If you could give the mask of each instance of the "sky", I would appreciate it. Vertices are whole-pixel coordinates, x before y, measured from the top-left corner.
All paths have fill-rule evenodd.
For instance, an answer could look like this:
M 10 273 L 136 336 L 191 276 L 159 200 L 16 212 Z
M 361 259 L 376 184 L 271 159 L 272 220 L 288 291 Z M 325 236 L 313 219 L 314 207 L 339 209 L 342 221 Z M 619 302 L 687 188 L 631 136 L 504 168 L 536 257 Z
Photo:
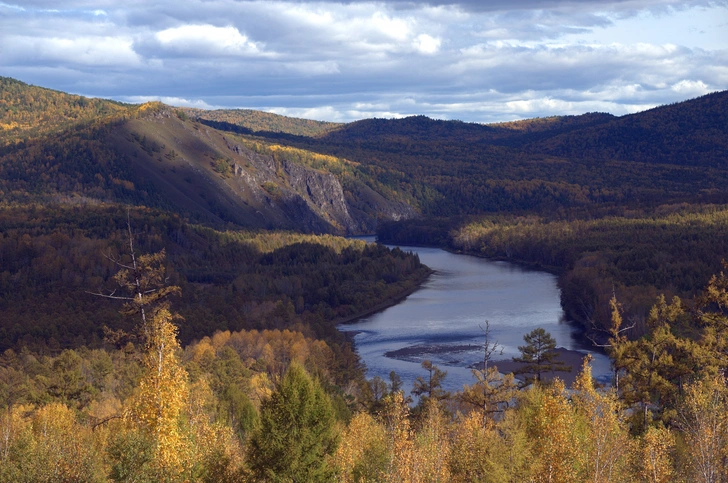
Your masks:
M 423 114 L 433 118 L 487 123 L 537 117 L 602 112 L 623 115 L 728 89 L 728 1 L 633 0 L 450 0 L 410 1 L 134 0 L 0 0 L 0 75 L 75 94 L 133 102 L 160 100 L 170 105 L 206 108 L 247 108 L 318 120 L 345 122 L 366 118 L 394 118 Z

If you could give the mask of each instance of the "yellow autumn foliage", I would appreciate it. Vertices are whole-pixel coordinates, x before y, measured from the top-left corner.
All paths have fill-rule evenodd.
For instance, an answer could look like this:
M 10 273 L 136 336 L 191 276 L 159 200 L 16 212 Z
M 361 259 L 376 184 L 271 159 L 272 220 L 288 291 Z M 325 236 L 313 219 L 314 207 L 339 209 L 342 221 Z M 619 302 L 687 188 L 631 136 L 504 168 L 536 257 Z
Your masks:
M 145 371 L 136 393 L 128 403 L 125 416 L 128 421 L 143 428 L 152 436 L 155 446 L 155 464 L 160 475 L 175 475 L 182 471 L 185 463 L 184 454 L 184 446 L 179 426 L 179 417 L 187 401 L 188 392 L 187 373 L 177 360 L 177 352 L 180 348 L 176 335 L 178 330 L 172 322 L 172 316 L 167 308 L 163 307 L 154 314 L 147 330 L 148 337 L 145 352 L 142 361 Z

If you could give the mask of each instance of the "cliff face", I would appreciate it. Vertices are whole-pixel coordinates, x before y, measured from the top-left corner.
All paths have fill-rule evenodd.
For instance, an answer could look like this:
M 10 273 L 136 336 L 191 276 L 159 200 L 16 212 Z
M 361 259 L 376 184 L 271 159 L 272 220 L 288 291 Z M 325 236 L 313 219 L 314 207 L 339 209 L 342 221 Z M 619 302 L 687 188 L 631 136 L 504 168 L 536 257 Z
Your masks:
M 230 222 L 252 228 L 289 229 L 307 232 L 353 235 L 373 232 L 380 221 L 406 219 L 416 215 L 416 210 L 403 202 L 389 199 L 361 181 L 309 166 L 286 157 L 254 150 L 240 138 L 176 116 L 171 110 L 167 109 L 127 122 L 113 134 L 110 141 L 117 144 L 123 156 L 132 161 L 145 186 L 168 206 L 199 219 L 222 223 Z
M 333 174 L 320 171 L 285 160 L 277 160 L 273 157 L 259 154 L 240 144 L 229 144 L 226 138 L 230 151 L 234 153 L 236 159 L 232 164 L 232 171 L 240 191 L 246 192 L 259 203 L 264 204 L 272 210 L 280 210 L 285 217 L 305 231 L 353 234 L 361 232 L 362 226 L 351 216 L 341 183 Z

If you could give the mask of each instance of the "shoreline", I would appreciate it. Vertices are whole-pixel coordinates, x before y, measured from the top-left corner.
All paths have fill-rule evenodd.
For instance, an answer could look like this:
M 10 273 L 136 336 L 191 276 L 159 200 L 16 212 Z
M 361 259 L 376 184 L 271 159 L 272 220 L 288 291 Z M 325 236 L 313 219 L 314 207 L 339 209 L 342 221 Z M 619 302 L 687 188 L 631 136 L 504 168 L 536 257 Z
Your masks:
M 588 354 L 587 349 L 582 350 L 557 347 L 554 352 L 560 353 L 558 359 L 570 367 L 569 371 L 544 372 L 541 376 L 543 381 L 549 381 L 557 377 L 563 381 L 568 389 L 575 381 L 582 368 L 583 360 Z M 455 347 L 435 344 L 423 344 L 390 351 L 382 355 L 390 359 L 412 362 L 414 358 L 442 352 L 449 352 L 471 351 L 480 347 L 469 344 L 461 344 Z M 526 271 L 541 271 L 558 277 L 560 271 L 554 267 L 548 267 L 501 257 L 489 257 L 479 253 L 472 253 L 435 245 L 404 245 L 382 243 L 391 246 L 396 246 L 404 249 L 413 248 L 436 248 L 457 255 L 467 255 L 491 261 L 498 261 L 515 265 Z M 430 276 L 439 272 L 428 267 L 429 272 L 408 289 L 399 295 L 384 301 L 365 311 L 337 320 L 336 326 L 355 323 L 361 319 L 382 311 L 401 302 L 413 293 L 420 289 Z M 488 365 L 497 367 L 499 371 L 504 374 L 512 373 L 527 364 L 515 362 L 509 359 L 491 360 Z M 358 353 L 354 337 L 362 331 L 337 329 L 350 340 L 354 349 Z M 577 321 L 569 319 L 568 324 L 579 330 L 581 339 L 588 341 L 583 326 Z M 598 347 L 591 347 L 590 351 L 606 354 L 604 350 Z M 461 366 L 477 370 L 478 364 L 467 366 Z M 564 305 L 560 304 L 564 314 L 568 313 Z M 516 379 L 523 380 L 525 375 L 517 375 Z M 366 366 L 363 359 L 359 360 Z
M 424 344 L 406 347 L 384 353 L 384 356 L 391 359 L 412 362 L 428 355 L 442 353 L 454 353 L 462 351 L 482 350 L 482 346 L 471 344 L 449 345 Z M 568 389 L 575 381 L 582 368 L 583 360 L 589 355 L 581 351 L 557 347 L 552 351 L 558 354 L 556 360 L 564 363 L 569 367 L 569 371 L 550 371 L 542 373 L 542 379 L 545 383 L 557 377 L 563 381 Z M 489 360 L 489 367 L 495 367 L 504 375 L 511 373 L 529 364 L 514 361 L 510 359 Z M 483 363 L 479 362 L 465 367 L 481 371 Z M 525 380 L 524 375 L 517 375 L 515 379 Z
M 560 355 L 555 360 L 565 363 L 571 369 L 568 371 L 550 371 L 542 373 L 542 379 L 545 383 L 555 378 L 561 379 L 565 384 L 567 388 L 571 388 L 582 368 L 583 362 L 588 355 L 576 350 L 564 349 L 566 348 L 558 347 L 552 350 Z M 500 360 L 498 361 L 491 361 L 490 365 L 498 368 L 501 373 L 506 374 L 511 373 L 529 364 L 507 360 Z M 525 380 L 524 375 L 517 375 L 516 378 L 520 380 Z
M 562 274 L 567 270 L 563 267 L 548 265 L 544 265 L 537 262 L 533 262 L 505 257 L 497 257 L 485 255 L 479 252 L 456 249 L 446 245 L 430 244 L 423 243 L 419 244 L 408 244 L 406 243 L 400 244 L 396 242 L 382 242 L 378 240 L 376 242 L 381 244 L 390 246 L 407 247 L 437 248 L 452 254 L 473 256 L 473 257 L 485 259 L 491 261 L 495 261 L 506 262 L 520 267 L 524 269 L 549 273 L 557 276 Z
M 449 246 L 434 244 L 402 244 L 402 246 L 409 247 L 437 248 L 449 253 L 460 255 L 465 255 L 496 262 L 505 262 L 519 267 L 528 271 L 536 271 L 548 273 L 557 277 L 557 285 L 562 295 L 564 290 L 561 286 L 561 276 L 568 271 L 565 267 L 545 265 L 536 262 L 530 262 L 522 260 L 505 257 L 495 257 L 485 255 L 479 252 L 455 249 Z M 581 322 L 570 316 L 573 309 L 564 305 L 563 298 L 560 298 L 560 305 L 568 323 L 578 329 L 581 339 L 585 342 L 591 343 L 594 352 L 598 352 L 607 355 L 606 351 L 601 347 L 594 345 L 593 341 L 588 337 L 590 330 Z M 387 242 L 380 242 L 376 242 L 391 246 L 401 246 L 397 243 Z
M 340 325 L 345 325 L 354 323 L 359 319 L 369 316 L 382 311 L 399 303 L 418 290 L 419 290 L 435 271 L 427 267 L 428 271 L 423 277 L 419 277 L 412 286 L 395 296 L 385 300 L 377 304 L 370 308 L 349 316 L 337 319 L 334 319 L 333 323 L 337 326 Z M 343 332 L 353 332 L 351 331 L 340 331 Z

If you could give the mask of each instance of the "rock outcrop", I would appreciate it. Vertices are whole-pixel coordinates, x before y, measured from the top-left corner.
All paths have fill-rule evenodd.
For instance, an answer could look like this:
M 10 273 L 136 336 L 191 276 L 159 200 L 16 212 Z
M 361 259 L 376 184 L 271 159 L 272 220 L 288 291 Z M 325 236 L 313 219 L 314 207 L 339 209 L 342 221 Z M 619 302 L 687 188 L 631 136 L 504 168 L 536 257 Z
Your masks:
M 147 115 L 127 123 L 110 137 L 109 142 L 116 144 L 122 155 L 133 162 L 137 169 L 138 181 L 149 195 L 165 205 L 200 221 L 207 220 L 219 224 L 232 223 L 250 228 L 287 229 L 309 232 L 348 235 L 372 233 L 381 220 L 411 219 L 417 212 L 406 203 L 392 200 L 350 174 L 341 175 L 322 169 L 315 168 L 297 158 L 300 153 L 289 155 L 242 140 L 234 136 L 194 122 L 163 109 L 150 111 Z

